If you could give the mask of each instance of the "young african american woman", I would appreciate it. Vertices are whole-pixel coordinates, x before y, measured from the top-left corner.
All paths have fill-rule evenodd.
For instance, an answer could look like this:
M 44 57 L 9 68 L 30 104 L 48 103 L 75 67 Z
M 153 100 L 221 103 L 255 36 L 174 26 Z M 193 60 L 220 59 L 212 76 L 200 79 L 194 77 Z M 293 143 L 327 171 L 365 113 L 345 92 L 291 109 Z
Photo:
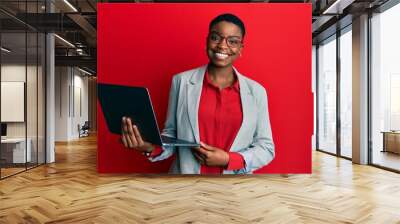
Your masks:
M 222 14 L 213 19 L 209 25 L 209 32 L 206 43 L 206 50 L 209 60 L 207 65 L 177 74 L 173 78 L 169 98 L 167 117 L 162 134 L 168 136 L 198 143 L 202 146 L 197 148 L 173 147 L 163 147 L 152 145 L 141 138 L 140 131 L 129 117 L 122 117 L 122 142 L 125 147 L 140 151 L 152 162 L 163 160 L 175 154 L 176 156 L 170 169 L 170 173 L 179 174 L 249 174 L 271 162 L 275 154 L 269 118 L 266 90 L 261 85 L 239 73 L 233 66 L 234 61 L 241 56 L 245 34 L 245 27 L 241 19 L 232 14 Z

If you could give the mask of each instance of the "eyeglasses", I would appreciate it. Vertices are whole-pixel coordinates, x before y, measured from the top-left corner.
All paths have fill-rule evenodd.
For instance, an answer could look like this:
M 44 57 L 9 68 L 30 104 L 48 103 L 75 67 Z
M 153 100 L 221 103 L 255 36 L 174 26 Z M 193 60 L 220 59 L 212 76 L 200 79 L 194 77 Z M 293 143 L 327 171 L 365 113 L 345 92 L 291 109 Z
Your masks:
M 240 37 L 234 36 L 230 36 L 226 37 L 222 36 L 216 32 L 211 32 L 208 37 L 209 41 L 214 44 L 219 44 L 224 40 L 226 40 L 227 45 L 232 48 L 236 48 L 240 47 L 242 43 L 242 39 Z

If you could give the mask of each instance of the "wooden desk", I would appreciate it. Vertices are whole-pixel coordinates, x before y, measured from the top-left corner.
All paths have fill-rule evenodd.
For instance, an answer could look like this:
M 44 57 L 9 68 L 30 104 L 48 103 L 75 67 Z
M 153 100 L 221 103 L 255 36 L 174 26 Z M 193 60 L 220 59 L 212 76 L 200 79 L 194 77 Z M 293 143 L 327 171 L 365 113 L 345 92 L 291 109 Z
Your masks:
M 394 132 L 390 131 L 388 132 L 382 132 L 383 134 L 383 152 L 390 152 L 400 154 L 400 131 L 396 131 Z

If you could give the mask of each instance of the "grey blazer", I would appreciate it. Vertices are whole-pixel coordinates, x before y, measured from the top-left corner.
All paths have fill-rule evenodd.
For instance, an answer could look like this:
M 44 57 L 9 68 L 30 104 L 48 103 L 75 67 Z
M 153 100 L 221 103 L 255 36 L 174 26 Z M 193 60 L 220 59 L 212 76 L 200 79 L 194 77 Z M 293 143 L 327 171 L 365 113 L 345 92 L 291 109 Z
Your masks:
M 260 84 L 242 75 L 235 69 L 239 83 L 243 115 L 243 119 L 242 124 L 230 149 L 230 152 L 236 152 L 241 154 L 245 161 L 245 167 L 238 170 L 224 170 L 223 174 L 250 174 L 255 170 L 264 166 L 273 160 L 275 153 L 271 130 L 269 117 L 266 91 Z M 189 141 L 200 142 L 198 122 L 198 112 L 203 80 L 207 66 L 203 66 L 198 68 L 180 73 L 173 77 L 169 98 L 169 102 L 165 127 L 161 134 Z M 163 160 L 172 156 L 175 152 L 176 156 L 169 173 L 178 174 L 200 174 L 200 165 L 189 148 L 185 147 L 164 147 L 163 153 L 156 157 L 149 157 L 149 160 L 153 162 Z

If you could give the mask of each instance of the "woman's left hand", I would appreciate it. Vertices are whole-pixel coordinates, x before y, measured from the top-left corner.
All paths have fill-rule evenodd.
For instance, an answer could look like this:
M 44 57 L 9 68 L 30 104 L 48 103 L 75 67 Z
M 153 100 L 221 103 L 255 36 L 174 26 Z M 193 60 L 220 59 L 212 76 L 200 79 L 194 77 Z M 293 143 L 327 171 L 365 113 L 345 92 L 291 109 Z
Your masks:
M 221 149 L 216 147 L 210 146 L 202 142 L 200 142 L 201 147 L 193 148 L 194 154 L 195 156 L 202 165 L 211 166 L 222 166 L 224 167 L 228 165 L 229 161 L 229 154 L 225 151 Z

